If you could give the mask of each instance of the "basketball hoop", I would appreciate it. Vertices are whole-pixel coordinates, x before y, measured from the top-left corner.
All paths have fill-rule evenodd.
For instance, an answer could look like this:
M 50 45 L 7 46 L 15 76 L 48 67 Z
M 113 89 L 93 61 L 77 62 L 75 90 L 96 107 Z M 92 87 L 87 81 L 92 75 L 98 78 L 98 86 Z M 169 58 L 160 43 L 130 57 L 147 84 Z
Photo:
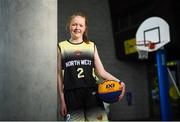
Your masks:
M 159 82 L 159 94 L 161 110 L 161 114 L 162 118 L 161 119 L 166 121 L 171 119 L 171 112 L 169 112 L 170 105 L 169 104 L 169 98 L 168 100 L 169 94 L 165 91 L 169 91 L 168 86 L 168 80 L 169 78 L 166 73 L 166 69 L 163 67 L 166 67 L 165 51 L 160 49 L 165 45 L 169 43 L 170 41 L 170 31 L 168 23 L 166 21 L 159 17 L 151 17 L 143 21 L 143 22 L 139 27 L 136 33 L 136 46 L 139 56 L 140 60 L 141 59 L 147 58 L 148 54 L 147 52 L 156 52 L 157 68 L 157 74 Z M 146 40 L 152 41 L 149 43 Z M 143 51 L 145 50 L 146 52 Z
M 141 60 L 145 59 L 148 59 L 148 51 L 142 50 L 137 49 L 138 55 L 138 59 L 143 59 Z
M 153 50 L 154 48 L 155 50 L 156 43 L 152 42 L 148 42 L 150 43 L 147 45 L 149 49 Z
M 141 48 L 136 48 L 138 53 L 138 58 L 143 60 L 144 59 L 148 59 L 148 54 L 150 51 L 155 49 L 156 45 L 156 43 L 149 41 L 140 41 L 138 42 L 142 42 L 145 44 L 139 43 L 141 44 L 136 44 L 136 47 L 141 46 L 145 47 L 144 48 L 144 50 Z M 147 43 L 144 43 L 145 42 Z

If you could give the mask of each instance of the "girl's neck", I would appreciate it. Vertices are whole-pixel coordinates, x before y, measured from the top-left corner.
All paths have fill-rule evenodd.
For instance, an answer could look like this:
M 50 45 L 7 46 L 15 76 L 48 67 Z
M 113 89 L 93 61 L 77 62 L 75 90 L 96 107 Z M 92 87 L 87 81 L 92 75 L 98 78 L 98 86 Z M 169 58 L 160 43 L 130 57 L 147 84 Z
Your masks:
M 72 43 L 80 43 L 84 41 L 81 39 L 74 39 L 70 38 L 69 41 Z

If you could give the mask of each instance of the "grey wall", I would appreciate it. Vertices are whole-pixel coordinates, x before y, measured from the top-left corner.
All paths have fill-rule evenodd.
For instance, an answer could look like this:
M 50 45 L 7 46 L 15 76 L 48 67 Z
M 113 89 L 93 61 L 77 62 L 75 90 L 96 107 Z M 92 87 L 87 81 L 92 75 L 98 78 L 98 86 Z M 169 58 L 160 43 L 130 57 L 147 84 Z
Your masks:
M 78 11 L 84 11 L 88 15 L 89 21 L 89 38 L 95 42 L 98 48 L 100 56 L 106 70 L 117 77 L 122 80 L 126 83 L 126 91 L 132 93 L 132 105 L 130 106 L 127 105 L 126 97 L 124 97 L 123 101 L 110 105 L 110 120 L 126 120 L 145 119 L 149 117 L 149 107 L 147 79 L 147 75 L 146 68 L 145 64 L 138 63 L 134 62 L 126 62 L 116 59 L 114 45 L 112 28 L 108 0 L 80 0 L 76 1 L 72 0 L 59 0 L 58 7 L 59 12 L 58 13 L 58 24 L 59 34 L 58 32 L 59 41 L 66 39 L 69 39 L 68 31 L 65 30 L 65 26 L 68 18 L 73 12 Z
M 56 75 L 56 55 L 57 33 L 57 0 L 0 0 L 0 120 L 57 120 L 57 98 Z

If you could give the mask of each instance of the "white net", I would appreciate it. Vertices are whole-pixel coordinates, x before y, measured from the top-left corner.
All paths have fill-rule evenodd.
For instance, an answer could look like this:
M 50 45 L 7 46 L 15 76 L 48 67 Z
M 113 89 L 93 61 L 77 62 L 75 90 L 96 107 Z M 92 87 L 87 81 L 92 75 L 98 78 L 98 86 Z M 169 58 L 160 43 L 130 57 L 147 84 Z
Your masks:
M 144 59 L 148 59 L 148 51 L 140 50 L 137 49 L 138 54 L 138 58 L 143 60 Z

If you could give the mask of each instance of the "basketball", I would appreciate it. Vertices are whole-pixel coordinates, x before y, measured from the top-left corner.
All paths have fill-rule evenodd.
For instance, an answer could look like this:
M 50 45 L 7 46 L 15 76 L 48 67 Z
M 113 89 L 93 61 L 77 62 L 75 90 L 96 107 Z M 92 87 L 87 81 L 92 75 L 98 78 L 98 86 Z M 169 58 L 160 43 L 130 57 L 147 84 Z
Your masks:
M 121 83 L 113 80 L 106 80 L 102 82 L 98 85 L 98 92 L 99 96 L 102 100 L 104 102 L 108 103 L 112 103 L 117 102 L 120 94 L 121 94 L 122 90 L 120 87 L 121 87 Z

